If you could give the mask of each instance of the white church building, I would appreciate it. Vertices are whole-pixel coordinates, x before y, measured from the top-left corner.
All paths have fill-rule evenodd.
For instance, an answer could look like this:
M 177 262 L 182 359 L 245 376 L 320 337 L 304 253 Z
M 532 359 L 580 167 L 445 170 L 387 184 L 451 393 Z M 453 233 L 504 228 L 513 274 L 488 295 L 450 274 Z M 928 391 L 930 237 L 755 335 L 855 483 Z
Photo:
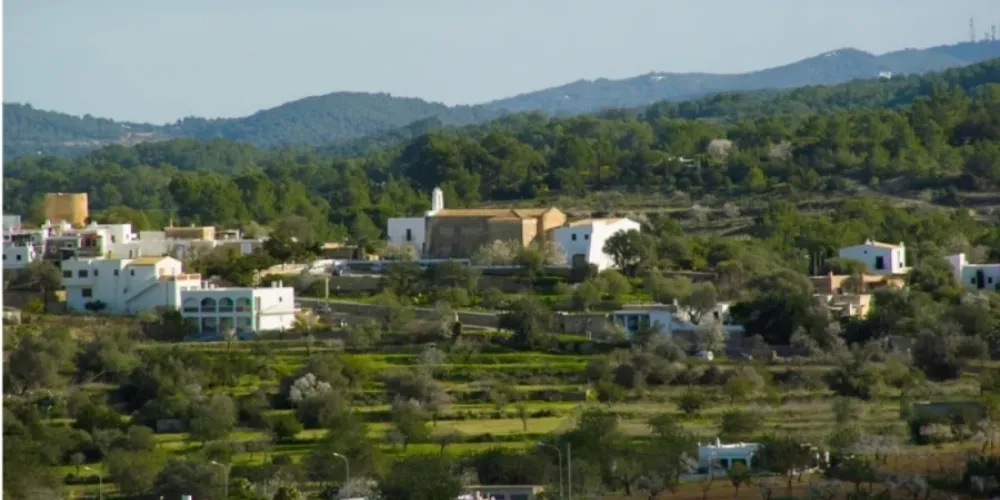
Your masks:
M 439 188 L 435 188 L 432 193 L 432 209 L 420 217 L 389 218 L 387 224 L 387 233 L 390 244 L 399 247 L 410 247 L 414 249 L 417 259 L 421 257 L 425 250 L 427 226 L 427 218 L 444 209 L 444 198 L 443 191 Z

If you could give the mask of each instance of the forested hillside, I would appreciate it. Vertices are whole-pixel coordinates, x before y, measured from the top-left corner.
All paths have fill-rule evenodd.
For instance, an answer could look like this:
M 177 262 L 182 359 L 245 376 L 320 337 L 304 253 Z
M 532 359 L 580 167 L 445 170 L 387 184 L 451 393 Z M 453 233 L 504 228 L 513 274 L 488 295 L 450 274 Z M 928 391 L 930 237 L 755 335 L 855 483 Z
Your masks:
M 298 145 L 319 146 L 334 143 L 337 151 L 357 153 L 410 138 L 440 126 L 482 123 L 511 112 L 538 111 L 551 115 L 581 114 L 611 108 L 637 108 L 662 100 L 683 101 L 721 92 L 729 92 L 718 97 L 702 99 L 679 109 L 681 117 L 719 117 L 776 111 L 794 113 L 907 102 L 930 87 L 918 77 L 872 80 L 882 71 L 916 74 L 979 62 L 1000 55 L 1000 41 L 893 52 L 879 57 L 849 49 L 823 55 L 784 66 L 740 75 L 700 75 L 652 74 L 621 81 L 580 82 L 477 106 L 447 106 L 418 99 L 366 93 L 340 92 L 300 99 L 241 118 L 213 119 L 190 117 L 165 126 L 124 122 L 38 110 L 23 104 L 4 104 L 4 158 L 10 158 L 22 154 L 77 154 L 110 144 L 127 144 L 184 137 L 203 139 L 222 138 L 267 147 Z M 752 92 L 756 89 L 783 89 L 808 85 L 833 84 L 858 79 L 869 80 L 825 89 L 809 88 L 792 97 L 776 91 Z M 734 98 L 733 92 L 751 92 Z M 950 71 L 940 77 L 947 80 Z
M 106 144 L 117 143 L 127 144 L 147 140 L 165 139 L 171 137 L 158 126 L 116 121 L 89 116 L 79 117 L 57 112 L 39 110 L 25 104 L 3 103 L 4 145 L 4 159 L 23 154 L 36 154 L 40 153 L 70 155 L 94 149 Z
M 317 145 L 359 138 L 435 117 L 444 125 L 460 125 L 488 120 L 499 115 L 484 108 L 470 107 L 450 107 L 413 98 L 403 98 L 380 94 L 338 92 L 294 101 L 241 118 L 213 119 L 190 117 L 165 126 L 114 121 L 90 116 L 76 117 L 61 113 L 38 110 L 23 104 L 4 104 L 4 157 L 9 158 L 19 155 L 41 153 L 71 155 L 92 150 L 107 144 L 125 144 L 185 137 L 203 140 L 218 138 L 251 143 L 260 147 L 278 147 L 296 144 Z
M 794 200 L 820 196 L 835 199 L 862 192 L 896 194 L 954 206 L 963 200 L 963 191 L 1000 191 L 1000 84 L 984 84 L 966 92 L 970 82 L 948 87 L 936 87 L 909 106 L 893 109 L 850 109 L 805 116 L 788 115 L 715 122 L 674 118 L 671 113 L 611 114 L 601 117 L 548 118 L 538 114 L 508 116 L 487 126 L 461 131 L 432 131 L 402 144 L 355 157 L 330 158 L 306 149 L 261 150 L 250 145 L 221 140 L 200 142 L 188 139 L 102 149 L 75 160 L 46 156 L 27 156 L 5 163 L 4 210 L 39 221 L 39 200 L 45 191 L 86 191 L 94 209 L 103 220 L 131 220 L 141 227 L 164 224 L 171 216 L 179 221 L 223 224 L 270 223 L 286 215 L 302 215 L 325 237 L 349 235 L 358 242 L 378 240 L 386 218 L 425 210 L 430 188 L 441 185 L 450 206 L 518 200 L 523 204 L 560 195 L 578 197 L 601 191 L 660 196 L 684 193 L 692 199 L 719 204 L 751 197 Z M 983 70 L 995 71 L 996 62 L 968 71 L 970 81 L 984 81 Z M 827 233 L 822 247 L 831 248 L 847 231 Z
M 582 80 L 557 87 L 524 94 L 490 103 L 491 107 L 511 111 L 529 111 L 540 110 L 550 114 L 576 114 L 594 112 L 609 108 L 629 108 L 647 105 L 662 100 L 681 101 L 721 92 L 739 92 L 766 89 L 785 89 L 818 85 L 829 85 L 861 79 L 874 79 L 884 72 L 890 72 L 897 76 L 927 73 L 980 62 L 1000 56 L 1000 42 L 994 41 L 962 43 L 919 50 L 909 49 L 892 52 L 878 56 L 855 49 L 847 48 L 826 53 L 782 66 L 741 74 L 673 73 L 653 73 L 620 80 L 599 79 L 594 81 Z

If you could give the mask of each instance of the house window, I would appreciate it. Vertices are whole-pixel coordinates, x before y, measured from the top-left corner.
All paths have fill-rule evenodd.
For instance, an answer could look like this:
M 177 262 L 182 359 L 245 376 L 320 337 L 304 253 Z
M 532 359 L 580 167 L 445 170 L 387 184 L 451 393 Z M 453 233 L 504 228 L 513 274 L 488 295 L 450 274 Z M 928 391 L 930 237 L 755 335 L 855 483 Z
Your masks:
M 136 270 L 132 269 L 130 271 L 130 276 L 135 276 L 135 271 Z
M 236 312 L 246 312 L 250 311 L 251 307 L 251 302 L 249 298 L 241 297 L 236 299 Z
M 79 270 L 78 273 L 78 277 L 80 278 L 84 278 L 88 277 L 88 271 L 86 270 Z
M 578 240 L 577 239 L 577 236 L 574 232 L 571 236 L 571 240 L 574 241 Z
M 585 240 L 589 240 L 589 234 L 584 234 L 584 238 Z
M 881 270 L 885 269 L 884 257 L 880 256 L 875 257 L 875 268 L 879 270 Z
M 970 284 L 976 284 L 977 282 L 975 277 L 974 277 L 970 279 Z
M 408 242 L 412 241 L 412 230 L 410 229 L 406 229 L 406 231 L 405 240 Z
M 219 309 L 218 307 L 219 312 L 232 312 L 234 309 L 234 303 L 232 299 L 227 297 L 224 297 L 219 300 Z
M 183 303 L 183 312 L 199 312 L 199 303 L 197 299 L 193 298 L 186 298 Z
M 96 268 L 93 272 L 93 276 L 96 277 L 100 276 L 99 275 L 99 270 L 96 270 Z
M 7 260 L 7 255 L 5 254 L 3 254 L 3 260 Z
M 116 269 L 113 271 L 113 275 L 115 276 L 119 276 L 120 272 L 118 269 Z
M 90 288 L 82 288 L 81 291 L 81 296 L 85 298 L 91 298 L 92 296 L 92 289 Z
M 19 254 L 18 254 L 14 257 L 16 257 L 15 260 L 20 261 L 22 260 L 22 256 Z
M 201 302 L 201 308 L 202 312 L 216 312 L 216 301 L 211 298 L 204 298 Z

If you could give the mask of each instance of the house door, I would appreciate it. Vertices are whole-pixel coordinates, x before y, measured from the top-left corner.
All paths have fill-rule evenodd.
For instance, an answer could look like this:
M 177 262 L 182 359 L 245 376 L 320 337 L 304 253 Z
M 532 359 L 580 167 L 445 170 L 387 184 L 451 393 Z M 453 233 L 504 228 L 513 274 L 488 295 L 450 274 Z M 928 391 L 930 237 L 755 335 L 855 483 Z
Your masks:
M 977 289 L 985 289 L 985 278 L 983 270 L 976 270 L 975 282 Z
M 586 254 L 574 254 L 572 257 L 572 261 L 571 265 L 575 268 L 585 267 L 588 263 L 586 259 Z
M 875 261 L 875 268 L 879 270 L 885 269 L 884 257 L 882 256 L 876 256 Z

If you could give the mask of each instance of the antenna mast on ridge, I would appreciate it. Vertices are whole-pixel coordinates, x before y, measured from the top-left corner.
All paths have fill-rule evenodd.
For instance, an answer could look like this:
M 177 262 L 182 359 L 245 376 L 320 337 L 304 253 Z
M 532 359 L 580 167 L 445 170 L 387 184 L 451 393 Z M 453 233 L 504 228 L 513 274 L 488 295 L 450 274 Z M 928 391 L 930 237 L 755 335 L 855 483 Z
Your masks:
M 976 35 L 974 17 L 970 17 L 969 24 L 970 43 L 971 42 L 975 42 L 976 40 Z

